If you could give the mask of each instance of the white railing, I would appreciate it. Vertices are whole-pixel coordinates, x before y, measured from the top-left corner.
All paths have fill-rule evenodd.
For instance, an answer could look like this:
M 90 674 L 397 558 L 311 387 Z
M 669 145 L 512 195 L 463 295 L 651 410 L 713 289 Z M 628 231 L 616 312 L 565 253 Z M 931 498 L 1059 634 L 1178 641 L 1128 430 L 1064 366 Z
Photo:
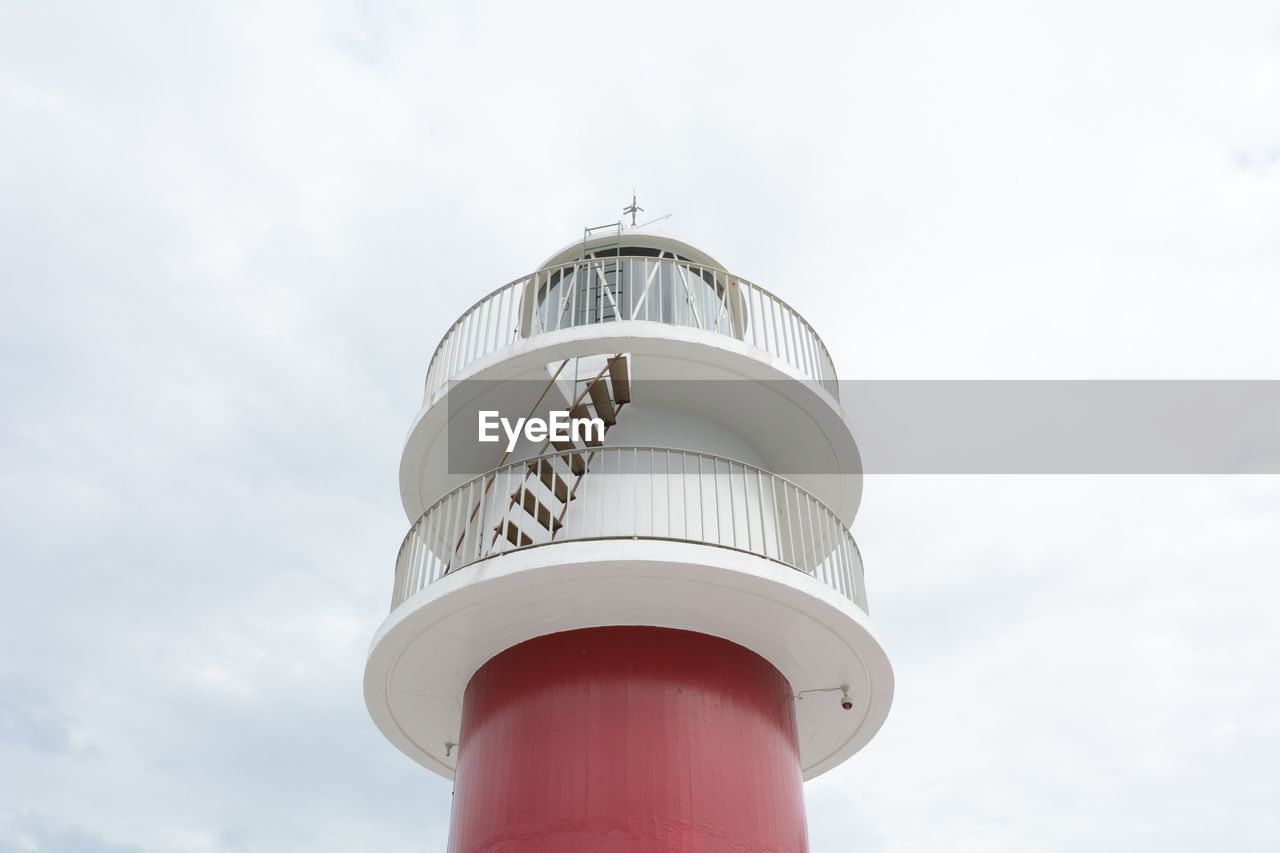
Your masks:
M 856 543 L 842 521 L 819 500 L 786 479 L 750 465 L 705 453 L 665 448 L 603 447 L 547 454 L 504 466 L 457 487 L 427 510 L 407 533 L 396 562 L 392 609 L 429 584 L 472 563 L 512 551 L 562 542 L 596 539 L 660 539 L 708 544 L 755 554 L 812 575 L 867 610 L 862 561 Z
M 427 400 L 474 361 L 524 338 L 564 328 L 624 320 L 656 322 L 700 329 L 732 337 L 768 352 L 837 395 L 835 366 L 822 340 L 794 309 L 761 287 L 717 268 L 669 258 L 625 257 L 582 260 L 543 269 L 501 287 L 472 306 L 448 330 L 433 355 L 426 375 Z

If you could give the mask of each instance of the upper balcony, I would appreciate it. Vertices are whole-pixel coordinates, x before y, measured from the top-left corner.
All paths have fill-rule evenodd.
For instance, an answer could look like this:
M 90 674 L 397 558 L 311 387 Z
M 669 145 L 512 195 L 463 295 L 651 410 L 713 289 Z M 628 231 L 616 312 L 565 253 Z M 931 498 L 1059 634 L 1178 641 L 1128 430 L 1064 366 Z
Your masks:
M 469 367 L 490 355 L 528 339 L 566 329 L 613 323 L 652 323 L 697 330 L 742 341 L 784 366 L 796 378 L 815 382 L 835 398 L 838 392 L 835 369 L 827 348 L 814 330 L 792 307 L 762 287 L 713 265 L 689 260 L 673 252 L 653 250 L 654 256 L 628 254 L 646 249 L 622 247 L 612 254 L 556 263 L 508 283 L 478 301 L 450 327 L 432 357 L 426 376 L 426 403 L 431 403 L 450 381 L 467 375 Z

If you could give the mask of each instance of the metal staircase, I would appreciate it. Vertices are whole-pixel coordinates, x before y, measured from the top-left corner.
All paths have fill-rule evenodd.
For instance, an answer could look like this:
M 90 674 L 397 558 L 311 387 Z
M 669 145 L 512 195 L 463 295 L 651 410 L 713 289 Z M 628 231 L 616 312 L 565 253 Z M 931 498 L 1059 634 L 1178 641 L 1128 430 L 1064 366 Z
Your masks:
M 510 496 L 507 512 L 494 528 L 494 536 L 490 548 L 503 536 L 514 547 L 533 545 L 534 539 L 511 514 L 518 509 L 531 521 L 548 532 L 552 541 L 564 524 L 564 518 L 595 455 L 593 448 L 601 446 L 603 441 L 585 441 L 581 448 L 572 441 L 555 441 L 548 439 L 535 458 L 527 464 L 525 478 Z M 627 355 L 619 353 L 608 358 L 603 368 L 589 380 L 569 409 L 572 418 L 598 417 L 603 421 L 605 435 L 615 425 L 622 409 L 631 399 Z M 541 458 L 549 445 L 559 451 L 559 455 Z M 544 489 L 530 488 L 531 483 L 539 483 Z M 553 504 L 559 504 L 559 512 L 553 510 Z
M 534 535 L 540 528 L 551 541 L 564 525 L 567 511 L 603 440 L 584 436 L 583 445 L 548 438 L 525 467 L 525 474 L 509 497 L 489 540 L 486 552 L 491 554 L 502 538 L 513 547 L 525 547 L 535 543 Z M 569 408 L 571 419 L 600 417 L 606 434 L 615 425 L 622 410 L 631 400 L 628 355 L 618 353 L 608 357 L 601 370 L 588 380 Z M 453 564 L 467 561 L 458 559 L 470 526 L 480 514 L 496 481 L 496 475 L 487 479 L 458 533 L 445 574 L 453 569 Z M 565 359 L 553 373 L 530 413 L 534 414 L 571 359 Z M 557 453 L 546 457 L 548 447 L 554 447 Z M 500 470 L 507 457 L 505 452 L 498 465 Z M 491 505 L 485 514 L 493 518 Z

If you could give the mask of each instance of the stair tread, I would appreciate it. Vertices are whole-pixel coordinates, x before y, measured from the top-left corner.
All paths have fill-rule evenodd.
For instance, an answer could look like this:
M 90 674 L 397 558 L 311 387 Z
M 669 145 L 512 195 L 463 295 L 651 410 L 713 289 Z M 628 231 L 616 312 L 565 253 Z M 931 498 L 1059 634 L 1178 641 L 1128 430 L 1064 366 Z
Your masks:
M 558 529 L 564 525 L 551 509 L 539 501 L 532 492 L 526 491 L 518 500 L 520 507 L 537 523 L 545 529 Z
M 592 415 L 589 409 L 585 404 L 579 403 L 572 408 L 570 412 L 571 418 L 576 419 L 590 419 Z M 594 430 L 589 429 L 584 431 L 583 440 L 584 445 L 588 447 L 598 447 L 603 445 L 603 437 L 596 438 Z M 609 424 L 605 422 L 605 430 L 607 431 Z
M 585 473 L 586 467 L 584 462 L 580 453 L 566 453 L 562 458 L 566 460 L 572 472 L 575 476 L 580 476 Z M 552 440 L 550 444 L 560 452 L 578 450 L 577 446 L 570 441 L 564 442 Z
M 552 460 L 546 459 L 528 463 L 527 467 L 530 473 L 539 479 L 551 492 L 554 497 L 563 503 L 576 498 L 576 494 L 572 493 L 567 481 L 557 474 L 553 467 Z
M 531 536 L 523 531 L 512 521 L 508 520 L 505 524 L 505 530 L 502 522 L 495 526 L 495 533 L 502 535 L 513 545 L 518 547 L 531 545 L 533 541 Z
M 592 383 L 588 388 L 588 392 L 597 415 L 602 419 L 606 426 L 616 425 L 617 415 L 605 378 L 601 377 Z
M 612 385 L 613 398 L 619 405 L 631 402 L 631 398 L 629 378 L 629 371 L 626 356 L 618 356 L 611 361 L 608 370 Z

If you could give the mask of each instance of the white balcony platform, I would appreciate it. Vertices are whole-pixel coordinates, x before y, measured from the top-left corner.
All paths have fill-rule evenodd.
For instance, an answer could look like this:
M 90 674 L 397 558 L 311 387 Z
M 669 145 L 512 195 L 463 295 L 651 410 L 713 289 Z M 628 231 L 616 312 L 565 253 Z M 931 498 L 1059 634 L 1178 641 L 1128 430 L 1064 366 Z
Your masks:
M 733 641 L 763 656 L 781 671 L 796 692 L 848 685 L 854 708 L 842 710 L 839 692 L 805 693 L 796 703 L 802 771 L 807 780 L 837 765 L 864 746 L 883 724 L 892 700 L 894 680 L 888 657 L 865 612 L 846 596 L 804 572 L 752 554 L 703 544 L 625 539 L 563 542 L 513 551 L 466 566 L 429 583 L 396 607 L 375 636 L 365 673 L 365 700 L 378 727 L 393 744 L 426 768 L 451 779 L 456 766 L 460 724 L 463 692 L 473 673 L 496 653 L 533 637 L 567 630 L 612 625 L 649 625 L 698 631 Z

